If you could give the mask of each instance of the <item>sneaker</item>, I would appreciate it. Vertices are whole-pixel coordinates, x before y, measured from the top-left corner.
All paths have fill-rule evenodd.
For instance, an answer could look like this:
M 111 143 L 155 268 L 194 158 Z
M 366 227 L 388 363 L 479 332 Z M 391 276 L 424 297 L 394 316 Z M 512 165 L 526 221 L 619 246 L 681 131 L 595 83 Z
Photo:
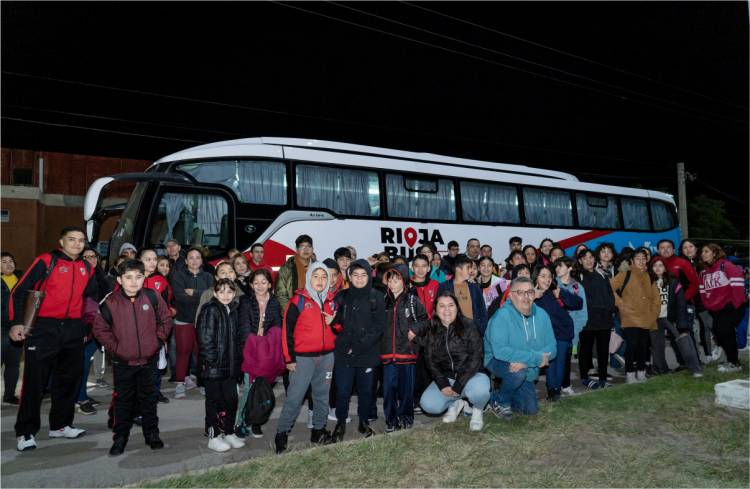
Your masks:
M 414 415 L 420 415 L 424 414 L 422 409 L 421 406 L 416 406 L 414 409 Z
M 275 454 L 281 454 L 286 450 L 288 441 L 288 434 L 285 432 L 275 434 L 275 439 L 274 443 L 275 447 Z
M 561 394 L 564 396 L 572 396 L 576 395 L 576 393 L 572 387 L 573 386 L 569 386 L 561 389 Z
M 610 388 L 614 387 L 613 384 L 612 384 L 608 382 L 599 382 L 597 388 L 602 389 Z
M 153 450 L 164 449 L 164 444 L 157 433 L 146 437 L 145 443 Z
M 455 422 L 459 414 L 465 405 L 465 401 L 461 399 L 456 399 L 451 405 L 446 412 L 442 419 L 443 423 L 451 423 Z
M 313 421 L 313 410 L 308 410 L 308 420 L 307 425 L 308 429 L 313 429 L 314 426 Z
M 158 403 L 162 403 L 164 404 L 169 403 L 169 399 L 165 396 L 163 394 L 160 390 L 157 394 L 157 399 Z
M 221 437 L 219 436 L 214 436 L 209 439 L 208 446 L 209 449 L 220 453 L 228 451 L 232 448 L 230 444 Z
M 86 400 L 94 407 L 101 405 L 101 402 L 98 401 L 92 398 L 87 396 L 87 398 Z
M 97 379 L 96 380 L 96 387 L 99 388 L 107 388 L 111 387 L 109 383 L 102 377 Z
M 389 424 L 386 424 L 385 431 L 385 433 L 391 433 L 397 431 L 401 429 L 401 426 L 398 424 L 393 425 Z
M 241 448 L 245 446 L 245 441 L 238 437 L 234 434 L 232 434 L 224 436 L 224 441 L 229 444 L 232 448 L 236 449 Z
M 201 395 L 205 397 L 206 394 L 205 387 L 199 387 L 199 391 Z
M 468 417 L 472 416 L 473 410 L 474 410 L 472 406 L 471 407 L 467 401 L 463 409 L 463 415 L 467 417 Z
M 333 441 L 333 439 L 330 432 L 329 432 L 324 428 L 320 429 L 311 429 L 311 443 L 315 444 L 324 445 L 331 444 Z
M 191 376 L 187 376 L 186 375 L 184 384 L 186 390 L 190 390 L 196 388 L 197 386 L 195 379 Z
M 471 419 L 469 425 L 470 431 L 481 431 L 483 427 L 483 414 L 482 410 L 478 409 L 473 409 Z
M 626 384 L 633 384 L 638 383 L 638 381 L 636 377 L 636 372 L 627 372 L 626 377 Z
M 581 381 L 582 385 L 588 389 L 594 390 L 599 388 L 599 382 L 598 380 L 588 379 L 582 379 Z
M 643 383 L 647 381 L 647 375 L 645 370 L 641 370 L 636 372 L 636 382 L 639 383 Z
M 6 405 L 15 405 L 15 406 L 19 405 L 20 401 L 17 396 L 13 396 L 8 398 L 3 398 L 3 399 L 2 403 Z
M 118 437 L 114 439 L 113 444 L 109 451 L 109 456 L 117 456 L 121 455 L 124 451 L 128 441 L 128 438 L 124 437 Z
M 726 364 L 721 366 L 720 366 L 718 370 L 721 373 L 731 373 L 740 372 L 742 369 L 740 365 L 729 363 Z
M 33 435 L 25 435 L 17 437 L 17 450 L 19 451 L 34 450 L 37 446 L 35 439 Z
M 510 406 L 503 406 L 498 403 L 492 403 L 491 410 L 496 417 L 508 421 L 512 420 L 512 410 Z
M 175 390 L 175 396 L 174 394 L 175 399 L 179 399 L 187 397 L 186 396 L 186 387 L 185 383 L 177 383 Z
M 723 353 L 723 349 L 721 347 L 717 346 L 712 350 L 711 357 L 713 362 L 714 361 L 719 361 L 721 358 Z
M 85 415 L 94 415 L 98 412 L 89 401 L 83 401 L 77 404 L 77 413 Z
M 72 427 L 73 426 L 65 426 L 64 428 L 57 430 L 53 431 L 49 431 L 49 438 L 61 438 L 74 439 L 79 437 L 85 434 L 85 430 Z
M 252 425 L 251 427 L 251 431 L 250 433 L 253 438 L 261 438 L 263 437 L 263 433 L 260 425 Z
M 560 391 L 554 390 L 550 390 L 552 391 L 548 391 L 548 394 L 546 400 L 549 402 L 557 402 L 561 399 L 561 395 Z
M 335 413 L 335 409 L 330 407 L 328 416 L 328 420 L 335 422 L 339 421 L 338 420 Z M 346 423 L 350 423 L 352 419 L 349 415 L 346 419 Z
M 693 378 L 701 378 L 705 375 L 701 372 L 696 372 L 692 374 Z

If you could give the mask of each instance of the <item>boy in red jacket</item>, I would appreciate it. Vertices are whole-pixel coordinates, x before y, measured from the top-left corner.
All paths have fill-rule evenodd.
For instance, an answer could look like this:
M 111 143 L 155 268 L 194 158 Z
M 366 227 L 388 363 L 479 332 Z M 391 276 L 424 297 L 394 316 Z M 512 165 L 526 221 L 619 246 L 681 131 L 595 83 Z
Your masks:
M 170 309 L 160 295 L 143 288 L 145 277 L 143 263 L 135 260 L 127 260 L 118 267 L 117 281 L 121 288 L 107 296 L 100 304 L 100 313 L 94 320 L 93 331 L 96 338 L 113 356 L 114 390 L 114 428 L 113 444 L 109 453 L 114 456 L 122 454 L 127 443 L 132 425 L 134 407 L 142 416 L 142 427 L 146 444 L 155 450 L 165 447 L 159 436 L 157 409 L 157 392 L 155 382 L 156 364 L 160 347 L 168 338 L 172 325 Z

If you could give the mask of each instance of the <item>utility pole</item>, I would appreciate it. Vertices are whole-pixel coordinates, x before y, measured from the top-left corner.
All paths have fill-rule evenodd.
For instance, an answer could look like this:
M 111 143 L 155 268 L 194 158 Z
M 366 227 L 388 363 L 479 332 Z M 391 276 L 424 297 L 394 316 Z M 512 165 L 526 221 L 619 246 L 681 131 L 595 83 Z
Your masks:
M 686 190 L 686 175 L 684 162 L 677 162 L 677 169 L 678 199 L 678 212 L 679 222 L 683 238 L 689 238 L 687 213 Z

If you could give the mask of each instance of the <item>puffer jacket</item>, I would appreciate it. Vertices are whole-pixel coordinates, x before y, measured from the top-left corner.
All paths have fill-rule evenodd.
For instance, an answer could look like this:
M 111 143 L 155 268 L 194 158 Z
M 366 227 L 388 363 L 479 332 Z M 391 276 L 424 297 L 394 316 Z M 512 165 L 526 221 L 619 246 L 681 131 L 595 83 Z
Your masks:
M 288 303 L 294 295 L 298 282 L 297 271 L 295 261 L 295 256 L 291 256 L 280 269 L 276 279 L 274 291 L 282 309 L 285 310 Z
M 413 287 L 409 287 L 396 297 L 389 289 L 385 298 L 385 330 L 381 342 L 380 357 L 383 364 L 393 363 L 398 364 L 411 364 L 416 362 L 418 354 L 419 345 L 407 337 L 410 330 L 419 337 L 425 334 L 429 325 L 426 310 Z M 403 273 L 398 266 L 392 269 L 391 273 L 396 272 Z
M 469 321 L 460 337 L 457 333 L 455 326 L 445 327 L 441 324 L 430 326 L 425 342 L 425 364 L 433 379 L 440 389 L 450 386 L 449 378 L 456 379 L 452 387 L 454 391 L 460 394 L 468 381 L 482 368 L 483 354 L 483 340 L 479 331 L 473 323 Z
M 323 312 L 331 315 L 335 314 L 335 304 L 333 300 L 333 294 L 329 293 L 326 298 L 322 310 L 312 298 L 306 289 L 299 289 L 285 307 L 282 329 L 282 345 L 286 363 L 296 363 L 296 356 L 306 356 L 311 357 L 324 355 L 333 352 L 335 344 L 335 335 L 331 326 L 326 325 Z
M 108 295 L 99 306 L 99 310 L 93 320 L 93 333 L 97 340 L 116 358 L 130 365 L 144 365 L 158 353 L 161 343 L 166 342 L 172 327 L 171 314 L 169 308 L 160 295 L 154 294 L 158 304 L 158 310 L 156 315 L 151 301 L 142 288 L 136 295 L 133 301 L 121 289 Z
M 251 294 L 240 297 L 239 302 L 239 319 L 241 331 L 241 339 L 243 345 L 250 334 L 257 334 L 260 324 L 260 307 L 253 291 Z M 263 324 L 263 328 L 266 333 L 271 327 L 282 327 L 282 318 L 280 305 L 277 299 L 273 294 L 269 294 L 269 299 L 266 308 Z
M 199 345 L 199 365 L 203 378 L 207 380 L 226 380 L 242 376 L 241 370 L 243 346 L 240 341 L 240 331 L 238 319 L 237 305 L 234 301 L 227 307 L 214 298 L 202 308 L 197 320 L 197 337 Z
M 620 314 L 621 324 L 623 328 L 635 327 L 650 330 L 655 330 L 661 306 L 660 295 L 656 285 L 652 283 L 647 272 L 639 270 L 635 267 L 631 267 L 630 271 L 621 271 L 611 281 L 612 290 L 616 291 L 621 288 L 628 273 L 632 274 L 622 292 L 622 298 L 615 292 L 615 301 Z

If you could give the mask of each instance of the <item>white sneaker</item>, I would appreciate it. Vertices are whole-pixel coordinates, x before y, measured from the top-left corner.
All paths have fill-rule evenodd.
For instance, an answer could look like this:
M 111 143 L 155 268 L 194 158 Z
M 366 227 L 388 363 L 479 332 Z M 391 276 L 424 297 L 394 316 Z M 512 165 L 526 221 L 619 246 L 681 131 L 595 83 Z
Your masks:
M 219 452 L 225 452 L 230 450 L 231 448 L 230 444 L 221 437 L 213 437 L 209 439 L 208 448 L 214 451 Z
M 17 437 L 17 451 L 23 451 L 35 449 L 37 446 L 35 439 L 33 435 L 26 435 Z
M 335 413 L 335 408 L 329 408 L 328 420 L 335 422 L 339 421 L 338 420 Z M 346 419 L 346 423 L 350 423 L 352 418 L 348 416 Z
M 636 382 L 639 383 L 645 383 L 647 380 L 646 375 L 646 371 L 644 370 L 642 371 L 637 371 L 636 376 Z
M 177 399 L 185 398 L 186 396 L 186 388 L 185 383 L 177 383 L 175 389 L 175 393 L 174 398 Z
M 313 417 L 313 410 L 308 410 L 308 421 L 307 425 L 308 429 L 312 429 L 314 428 Z
M 187 376 L 186 375 L 184 384 L 186 390 L 190 390 L 196 388 L 197 386 L 195 378 L 192 376 Z
M 470 431 L 481 431 L 483 427 L 483 412 L 478 409 L 473 409 L 471 419 L 469 425 Z
M 205 387 L 200 387 L 199 390 L 200 394 L 205 397 L 206 394 Z
M 445 415 L 443 416 L 442 421 L 445 423 L 451 423 L 455 422 L 459 414 L 465 406 L 465 401 L 459 399 L 455 401 L 448 409 Z
M 741 370 L 741 366 L 730 363 L 720 366 L 719 369 L 718 369 L 720 373 L 731 373 L 740 372 Z
M 627 372 L 626 375 L 626 384 L 633 384 L 638 383 L 638 381 L 636 377 L 636 372 Z
M 49 431 L 49 438 L 62 438 L 73 439 L 77 438 L 81 436 L 85 433 L 85 429 L 80 429 L 69 426 L 67 426 L 59 430 L 53 431 Z
M 576 395 L 576 393 L 572 387 L 573 386 L 569 386 L 561 389 L 561 394 L 565 396 L 572 396 Z
M 719 361 L 722 357 L 723 353 L 723 349 L 721 347 L 717 346 L 712 350 L 712 356 L 711 354 L 712 361 Z
M 701 378 L 705 375 L 701 372 L 696 372 L 691 375 L 695 378 Z
M 234 434 L 230 434 L 232 435 L 227 435 L 224 437 L 224 441 L 229 444 L 231 448 L 235 448 L 235 449 L 244 447 L 245 445 L 245 441 L 244 441 L 240 438 Z

